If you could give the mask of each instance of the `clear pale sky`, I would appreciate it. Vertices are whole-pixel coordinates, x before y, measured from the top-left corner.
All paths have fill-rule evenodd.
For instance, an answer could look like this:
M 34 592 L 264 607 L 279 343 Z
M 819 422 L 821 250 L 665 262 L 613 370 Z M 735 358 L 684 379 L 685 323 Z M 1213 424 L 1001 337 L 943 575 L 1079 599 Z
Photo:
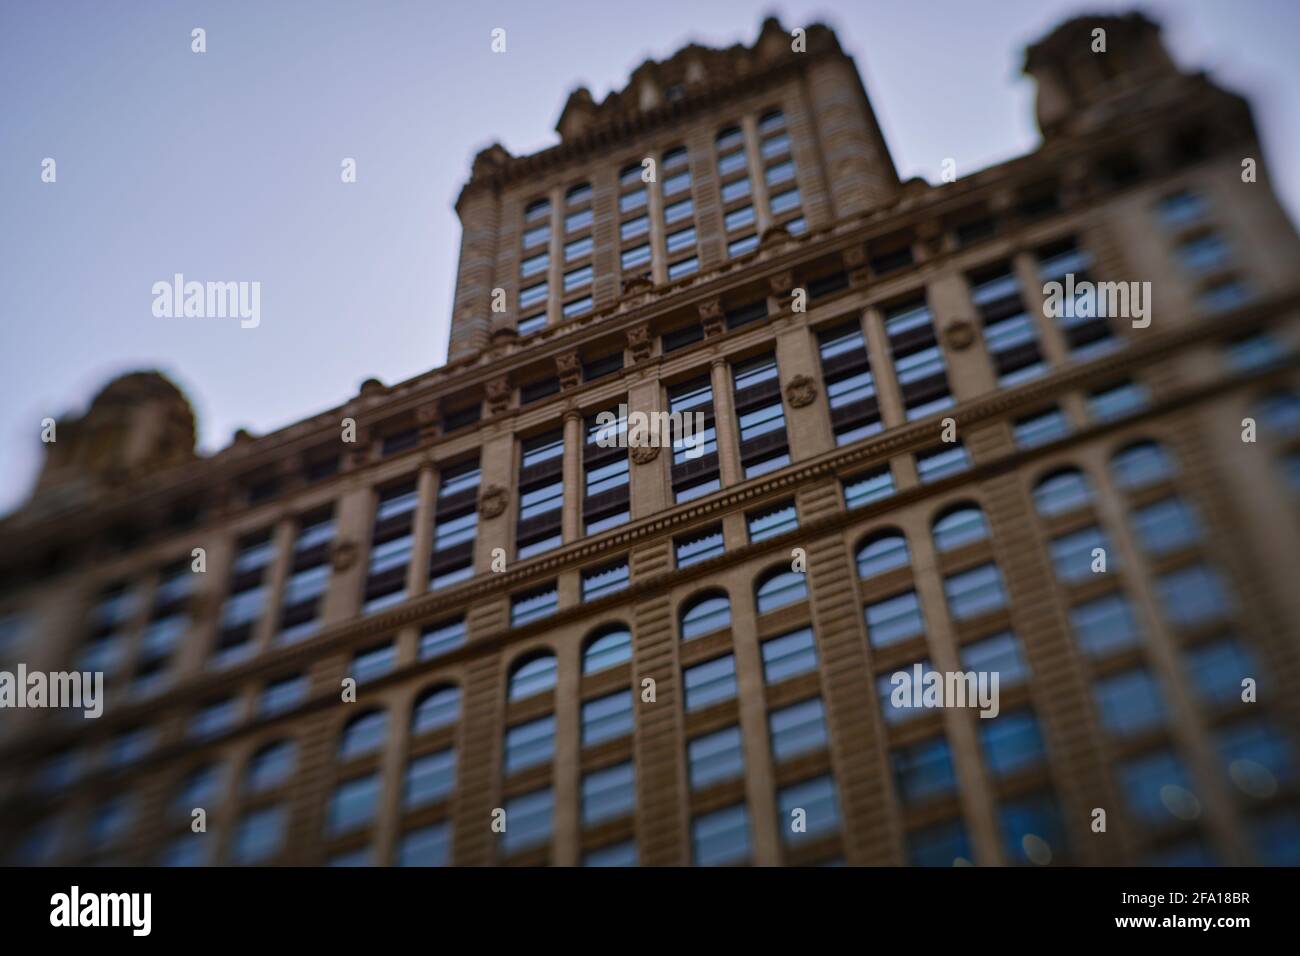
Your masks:
M 347 400 L 367 376 L 397 382 L 443 363 L 460 231 L 452 206 L 476 150 L 497 139 L 516 154 L 547 147 L 567 92 L 584 82 L 599 100 L 647 56 L 663 58 L 691 40 L 715 46 L 753 42 L 764 14 L 775 13 L 788 28 L 822 19 L 857 61 L 901 175 L 938 180 L 942 159 L 952 156 L 961 175 L 1033 149 L 1032 84 L 1019 73 L 1024 47 L 1072 14 L 1136 6 L 1096 0 L 770 2 L 766 0 L 570 0 L 456 3 L 337 0 L 3 1 L 0 17 L 0 513 L 23 500 L 40 465 L 40 419 L 80 412 L 104 381 L 133 368 L 159 368 L 187 391 L 199 420 L 201 450 L 215 452 L 242 426 L 259 435 Z M 1300 55 L 1300 4 L 1292 0 L 1189 0 L 1137 5 L 1159 20 L 1181 66 L 1201 68 L 1252 99 L 1271 169 L 1294 218 L 1300 207 Z M 192 279 L 261 282 L 261 325 L 242 330 L 237 320 L 155 319 L 151 286 L 179 272 Z M 340 183 L 340 162 L 357 160 L 358 183 Z M 490 52 L 490 32 L 507 29 L 507 53 Z M 207 30 L 207 53 L 191 53 L 192 28 Z M 40 182 L 45 157 L 57 160 L 57 183 Z

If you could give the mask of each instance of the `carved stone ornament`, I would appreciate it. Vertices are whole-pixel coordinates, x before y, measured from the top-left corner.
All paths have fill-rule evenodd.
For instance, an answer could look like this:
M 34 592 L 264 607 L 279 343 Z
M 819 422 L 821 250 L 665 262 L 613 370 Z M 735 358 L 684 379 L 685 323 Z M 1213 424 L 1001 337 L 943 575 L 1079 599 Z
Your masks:
M 653 348 L 653 342 L 647 325 L 638 325 L 627 329 L 628 348 L 632 352 L 633 362 L 639 362 L 649 359 Z
M 357 561 L 359 554 L 359 547 L 354 541 L 343 539 L 334 541 L 331 551 L 331 563 L 333 570 L 341 572 L 347 570 Z
M 769 277 L 769 295 L 778 299 L 791 298 L 795 282 L 793 271 L 786 270 Z
M 555 356 L 557 375 L 562 389 L 568 389 L 576 387 L 581 383 L 582 371 L 581 361 L 576 350 L 559 354 Z
M 488 380 L 485 384 L 485 388 L 490 414 L 499 414 L 508 410 L 514 390 L 505 376 Z
M 725 314 L 719 299 L 714 298 L 699 305 L 698 310 L 705 336 L 710 337 L 721 334 L 725 331 Z
M 504 513 L 509 503 L 509 496 L 507 490 L 497 485 L 489 485 L 481 494 L 478 504 L 480 514 L 483 518 L 492 519 Z
M 975 332 L 972 322 L 963 319 L 959 319 L 947 325 L 943 331 L 943 338 L 946 345 L 953 350 L 960 351 L 966 349 L 974 343 L 975 337 Z
M 799 374 L 790 380 L 785 389 L 786 400 L 794 408 L 804 407 L 810 404 L 817 398 L 817 387 L 815 381 L 807 375 Z
M 636 445 L 631 448 L 630 453 L 631 460 L 636 464 L 640 465 L 647 464 L 655 460 L 659 453 L 659 447 L 651 445 Z

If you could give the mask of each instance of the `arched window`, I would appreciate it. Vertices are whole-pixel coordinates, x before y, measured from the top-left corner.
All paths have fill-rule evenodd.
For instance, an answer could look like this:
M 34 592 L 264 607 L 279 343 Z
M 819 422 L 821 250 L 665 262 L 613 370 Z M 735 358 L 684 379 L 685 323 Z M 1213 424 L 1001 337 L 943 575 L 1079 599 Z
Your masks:
M 295 769 L 297 748 L 292 741 L 284 740 L 269 744 L 261 748 L 250 758 L 245 775 L 243 791 L 247 794 L 259 794 L 280 786 L 288 781 Z
M 1253 407 L 1252 412 L 1258 423 L 1270 431 L 1283 435 L 1289 435 L 1300 431 L 1300 397 L 1286 391 L 1277 391 L 1264 396 Z
M 188 773 L 176 793 L 173 805 L 173 810 L 183 816 L 189 817 L 193 808 L 200 807 L 211 808 L 220 798 L 223 780 L 225 775 L 221 764 L 207 764 Z
M 387 723 L 387 713 L 381 710 L 372 710 L 352 718 L 345 726 L 340 741 L 339 758 L 349 759 L 373 752 L 382 748 L 385 740 Z
M 1078 509 L 1089 503 L 1092 497 L 1090 485 L 1086 477 L 1078 468 L 1068 467 L 1050 472 L 1038 481 L 1033 490 L 1033 496 L 1037 512 L 1044 517 L 1051 517 Z
M 1129 445 L 1114 454 L 1111 460 L 1111 467 L 1118 485 L 1126 489 L 1134 489 L 1146 486 L 1169 477 L 1175 473 L 1176 467 L 1172 458 L 1162 446 L 1151 440 L 1143 440 Z
M 765 134 L 775 132 L 785 127 L 785 120 L 782 111 L 775 109 L 763 114 L 758 121 L 758 130 L 760 134 Z
M 718 133 L 715 143 L 716 147 L 720 152 L 743 144 L 743 134 L 739 126 L 732 126 L 724 129 Z
M 988 538 L 988 527 L 982 511 L 976 504 L 965 502 L 946 509 L 936 518 L 932 526 L 932 532 L 936 548 L 942 553 Z
M 622 168 L 619 175 L 620 183 L 622 186 L 626 186 L 641 182 L 641 176 L 643 168 L 640 160 L 628 164 Z
M 861 578 L 870 578 L 909 564 L 910 556 L 905 536 L 899 531 L 891 529 L 876 533 L 867 538 L 860 546 L 857 553 L 858 570 Z
M 632 656 L 632 633 L 624 624 L 613 624 L 599 630 L 589 639 L 583 655 L 583 674 L 593 673 L 613 667 L 631 660 Z
M 765 573 L 760 579 L 755 590 L 757 610 L 761 614 L 795 603 L 808 597 L 806 574 L 790 570 L 786 565 Z
M 443 685 L 426 690 L 417 700 L 412 711 L 411 730 L 413 734 L 425 733 L 453 723 L 459 718 L 460 700 L 460 688 L 454 685 Z
M 524 214 L 525 220 L 530 222 L 547 218 L 550 213 L 550 202 L 545 197 L 531 202 L 526 206 Z
M 686 165 L 688 158 L 688 152 L 686 146 L 677 146 L 664 152 L 661 162 L 663 171 L 670 171 L 682 166 Z
M 592 190 L 590 183 L 583 182 L 568 189 L 565 196 L 566 205 L 571 206 L 580 204 L 586 202 L 591 198 Z
M 681 630 L 683 639 L 688 640 L 729 626 L 731 621 L 729 599 L 724 592 L 710 592 L 694 598 L 684 606 L 681 617 Z
M 552 689 L 556 682 L 557 662 L 554 654 L 548 651 L 530 655 L 514 665 L 509 680 L 509 699 L 516 700 L 532 696 Z

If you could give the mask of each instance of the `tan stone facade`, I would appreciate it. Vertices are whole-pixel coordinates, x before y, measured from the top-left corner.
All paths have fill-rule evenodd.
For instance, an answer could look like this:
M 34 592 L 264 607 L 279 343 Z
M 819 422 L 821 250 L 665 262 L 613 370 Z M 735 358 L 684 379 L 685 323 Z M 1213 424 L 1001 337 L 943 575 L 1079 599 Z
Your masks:
M 752 49 L 687 50 L 636 71 L 628 88 L 600 105 L 575 92 L 560 120 L 561 145 L 530 157 L 484 150 L 457 205 L 464 228 L 448 365 L 391 388 L 370 380 L 348 405 L 202 460 L 179 461 L 170 431 L 116 457 L 87 450 L 48 474 L 32 503 L 3 523 L 0 664 L 54 672 L 88 660 L 112 672 L 105 717 L 90 723 L 35 709 L 9 712 L 0 846 L 17 862 L 670 864 L 1283 862 L 1300 841 L 1297 591 L 1300 307 L 1296 232 L 1277 203 L 1245 103 L 1170 65 L 1149 22 L 1115 18 L 1105 67 L 1086 51 L 1092 20 L 1067 23 L 1029 53 L 1045 140 L 1037 152 L 940 186 L 898 180 L 854 67 L 825 28 L 809 28 L 804 53 L 770 20 Z M 715 431 L 698 461 L 669 448 L 604 457 L 588 439 L 590 419 L 611 407 L 658 413 L 700 394 Z M 939 672 L 999 671 L 999 717 L 951 707 L 903 715 L 887 708 L 889 677 L 923 660 Z M 1130 315 L 1052 318 L 1044 288 L 1067 271 L 1082 281 L 1151 283 L 1150 326 Z M 166 420 L 185 434 L 185 400 L 151 379 L 127 416 L 97 401 L 79 434 L 115 434 L 105 422 Z M 206 833 L 190 833 L 194 808 L 205 809 Z M 1257 700 L 1241 701 L 1242 677 L 1257 682 Z

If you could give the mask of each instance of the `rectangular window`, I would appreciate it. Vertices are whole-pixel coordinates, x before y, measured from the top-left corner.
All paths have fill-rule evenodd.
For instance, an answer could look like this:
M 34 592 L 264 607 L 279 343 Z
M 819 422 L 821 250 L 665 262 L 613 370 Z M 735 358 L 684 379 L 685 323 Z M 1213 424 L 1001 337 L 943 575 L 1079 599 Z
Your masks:
M 1003 777 L 1040 764 L 1045 760 L 1045 749 L 1036 718 L 1028 709 L 1001 714 L 997 717 L 978 721 L 982 747 L 989 772 L 995 777 Z
M 563 473 L 564 431 L 560 429 L 523 440 L 521 444 L 521 462 L 519 476 L 519 511 L 516 532 L 516 540 L 519 558 L 526 558 L 557 547 L 562 543 Z
M 703 866 L 730 865 L 746 862 L 750 854 L 748 813 L 746 805 L 742 803 L 727 808 L 698 816 L 691 821 L 691 832 L 694 865 Z
M 919 480 L 923 484 L 928 484 L 969 469 L 970 461 L 963 444 L 959 441 L 945 444 L 933 449 L 916 453 L 916 462 Z
M 511 627 L 518 627 L 533 621 L 549 616 L 555 612 L 558 606 L 558 592 L 554 583 L 543 588 L 515 596 L 512 600 L 511 615 Z
M 819 697 L 815 697 L 774 711 L 769 714 L 769 730 L 774 760 L 778 763 L 805 754 L 824 749 L 829 745 L 823 703 Z
M 677 568 L 684 568 L 696 563 L 718 556 L 725 552 L 723 531 L 720 525 L 674 538 L 674 546 Z
M 651 247 L 647 244 L 643 244 L 626 250 L 621 253 L 620 261 L 622 270 L 629 271 L 650 263 L 651 259 Z
M 1185 652 L 1183 656 L 1193 686 L 1199 698 L 1204 702 L 1213 706 L 1235 703 L 1241 704 L 1242 680 L 1258 673 L 1255 659 L 1233 637 L 1226 637 L 1196 647 Z
M 751 192 L 751 185 L 748 177 L 743 177 L 725 184 L 721 188 L 721 197 L 724 204 L 730 203 L 749 196 Z
M 1149 405 L 1149 395 L 1145 387 L 1132 381 L 1124 381 L 1090 392 L 1087 401 L 1089 413 L 1096 421 L 1113 421 L 1136 413 Z
M 396 664 L 397 650 L 394 642 L 389 641 L 358 652 L 353 659 L 350 674 L 359 684 L 376 679 L 390 672 Z
M 1014 439 L 1018 447 L 1027 449 L 1048 444 L 1068 436 L 1071 429 L 1067 419 L 1059 407 L 1054 406 L 1050 409 L 1017 419 L 1013 424 Z
M 890 760 L 896 785 L 900 798 L 906 803 L 917 803 L 940 796 L 955 792 L 956 780 L 949 747 L 944 737 L 923 740 L 913 744 L 892 749 L 890 753 Z
M 1172 824 L 1197 813 L 1200 806 L 1192 790 L 1190 780 L 1181 762 L 1171 751 L 1163 750 L 1130 760 L 1119 766 L 1120 788 L 1131 811 L 1139 820 L 1148 825 Z
M 519 310 L 526 310 L 532 307 L 545 302 L 550 294 L 547 282 L 542 282 L 521 290 L 519 294 Z
M 787 160 L 768 167 L 765 172 L 766 182 L 771 187 L 793 180 L 795 176 L 795 168 L 792 160 Z
M 1115 592 L 1070 608 L 1068 615 L 1075 638 L 1080 647 L 1091 657 L 1096 658 L 1135 646 L 1141 641 L 1141 635 L 1127 598 L 1120 592 Z
M 993 270 L 971 277 L 972 299 L 981 317 L 986 346 L 994 365 L 1000 386 L 1011 386 L 1046 372 L 1046 365 L 1040 350 L 1034 323 L 1024 307 L 1017 278 L 1006 264 Z
M 690 227 L 668 235 L 666 239 L 667 252 L 671 255 L 693 247 L 696 242 L 696 233 L 694 228 Z
M 1001 576 L 995 564 L 989 563 L 948 577 L 943 581 L 950 612 L 955 620 L 962 621 L 1004 607 L 1006 602 Z
M 627 448 L 620 447 L 620 441 L 626 438 L 627 424 L 624 405 L 589 417 L 586 421 L 586 439 L 583 446 L 584 488 L 582 509 L 586 535 L 590 535 L 627 522 L 630 518 L 630 468 Z
M 592 237 L 588 236 L 579 239 L 567 242 L 564 247 L 564 257 L 566 262 L 571 262 L 587 256 L 591 254 L 593 250 L 593 241 Z
M 731 258 L 737 258 L 752 252 L 758 248 L 758 239 L 757 235 L 750 235 L 729 242 L 728 247 L 728 256 Z
M 801 204 L 800 191 L 796 188 L 770 197 L 769 204 L 771 212 L 774 217 L 795 209 Z
M 691 181 L 691 177 L 689 171 L 685 171 L 666 178 L 663 182 L 663 195 L 666 197 L 670 196 L 689 188 Z
M 817 671 L 817 658 L 813 629 L 806 627 L 765 641 L 761 645 L 765 682 L 770 685 L 807 673 Z
M 571 233 L 579 231 L 590 227 L 593 221 L 593 214 L 592 209 L 588 208 L 568 215 L 565 219 L 565 231 Z
M 583 775 L 581 789 L 582 811 L 581 821 L 583 826 L 590 826 L 628 816 L 634 811 L 636 802 L 634 771 L 633 765 L 630 761 Z
M 549 268 L 549 253 L 542 253 L 542 254 L 524 259 L 521 263 L 521 277 L 526 278 L 543 273 Z
M 1223 619 L 1231 609 L 1231 603 L 1221 578 L 1215 571 L 1203 564 L 1193 564 L 1168 573 L 1157 579 L 1157 590 L 1166 618 L 1176 626 L 1185 627 L 1201 625 Z
M 435 507 L 435 523 L 429 571 L 429 587 L 433 589 L 446 587 L 472 577 L 474 544 L 477 534 L 477 499 L 480 477 L 480 468 L 477 458 L 445 466 L 441 472 Z
M 778 821 L 783 840 L 788 844 L 800 843 L 836 832 L 840 829 L 840 817 L 834 781 L 829 774 L 779 789 L 776 794 Z M 798 810 L 803 810 L 803 827 L 795 828 L 792 823 Z
M 672 483 L 675 501 L 679 503 L 720 489 L 719 468 L 711 381 L 708 375 L 671 388 L 668 392 L 669 411 L 684 429 L 680 433 L 674 424 L 673 444 Z M 684 431 L 688 414 L 692 432 L 688 435 Z M 696 414 L 704 416 L 697 420 Z
M 1143 668 L 1136 668 L 1097 680 L 1092 689 L 1103 729 L 1117 736 L 1137 734 L 1153 730 L 1165 722 L 1166 713 L 1159 687 L 1153 676 Z
M 688 742 L 687 748 L 689 784 L 692 790 L 701 790 L 720 782 L 741 778 L 744 772 L 743 743 L 739 726 L 733 725 L 722 730 L 699 737 Z
M 538 719 L 508 728 L 505 733 L 504 746 L 504 771 L 507 776 L 532 767 L 548 763 L 553 759 L 555 747 L 555 716 L 551 714 Z
M 750 226 L 755 222 L 754 210 L 751 204 L 727 213 L 724 217 L 725 228 L 729 232 Z
M 466 625 L 463 617 L 452 621 L 435 624 L 425 628 L 421 635 L 419 645 L 419 659 L 423 661 L 449 653 L 465 644 L 467 637 Z
M 582 594 L 584 601 L 591 600 L 625 589 L 629 583 L 629 566 L 626 558 L 617 562 L 584 572 L 582 576 Z
M 934 332 L 932 316 L 924 298 L 886 310 L 885 329 L 889 340 L 897 378 L 902 395 L 907 419 L 912 420 L 951 407 L 953 403 L 949 388 L 943 356 Z
M 526 230 L 523 235 L 523 246 L 525 250 L 544 245 L 549 242 L 550 236 L 550 225 L 545 225 Z
M 633 697 L 630 689 L 584 702 L 581 709 L 581 746 L 590 746 L 632 734 L 634 721 L 633 714 Z
M 517 332 L 521 335 L 527 335 L 537 331 L 545 327 L 547 319 L 545 312 L 520 320 L 517 324 Z
M 562 308 L 562 314 L 564 318 L 571 318 L 589 312 L 593 307 L 593 300 L 591 296 L 585 296 L 585 297 L 565 303 Z
M 644 208 L 647 202 L 647 194 L 646 189 L 642 188 L 634 191 L 624 193 L 620 196 L 619 203 L 620 212 L 625 213 Z
M 775 356 L 764 356 L 733 366 L 735 412 L 738 420 L 739 430 L 740 457 L 746 478 L 757 477 L 790 463 L 779 374 Z
M 883 431 L 877 395 L 865 338 L 860 325 L 856 321 L 818 333 L 820 359 L 832 424 L 837 445 L 844 445 Z
M 401 602 L 405 597 L 407 569 L 413 544 L 414 520 L 418 497 L 416 481 L 408 480 L 379 491 L 372 536 L 367 579 L 364 590 L 363 613 L 372 613 Z
M 1189 547 L 1200 540 L 1201 534 L 1199 522 L 1190 507 L 1177 497 L 1170 497 L 1132 511 L 1134 529 L 1141 546 L 1148 554 L 1161 555 Z
M 649 221 L 647 216 L 642 215 L 638 217 L 624 221 L 620 226 L 620 240 L 625 241 L 644 235 L 648 234 L 649 228 Z
M 563 277 L 563 289 L 566 293 L 590 286 L 593 276 L 593 267 L 588 265 L 565 273 Z
M 1066 339 L 1066 343 L 1073 357 L 1080 359 L 1091 358 L 1114 346 L 1116 342 L 1106 314 L 1107 304 L 1097 301 L 1096 284 L 1090 275 L 1091 257 L 1078 247 L 1075 239 L 1068 238 L 1049 245 L 1037 251 L 1040 279 L 1046 284 L 1053 282 L 1060 283 L 1062 294 L 1069 286 L 1069 277 L 1073 276 L 1074 298 L 1069 299 L 1060 294 L 1061 308 L 1057 321 Z
M 924 633 L 924 623 L 918 598 L 914 591 L 908 591 L 865 607 L 865 615 L 870 641 L 873 647 L 881 648 L 920 636 Z
M 734 657 L 729 654 L 686 669 L 683 674 L 686 711 L 695 711 L 735 697 L 737 689 Z
M 693 203 L 690 198 L 664 206 L 664 219 L 665 225 L 670 225 L 690 218 L 693 214 Z
M 449 865 L 451 857 L 451 828 L 449 823 L 444 822 L 403 833 L 398 847 L 397 862 L 400 867 L 440 867 Z
M 1030 673 L 1020 642 L 1012 632 L 1006 631 L 968 644 L 961 648 L 961 663 L 967 671 L 999 674 L 999 686 L 1004 688 L 1021 685 L 1029 679 Z
M 891 496 L 896 492 L 890 468 L 887 466 L 843 480 L 843 489 L 847 508 L 853 509 Z
M 504 807 L 509 825 L 501 833 L 501 851 L 507 855 L 548 843 L 551 839 L 554 810 L 554 797 L 552 789 L 548 787 L 507 800 Z
M 253 651 L 253 631 L 265 607 L 267 575 L 273 555 L 273 540 L 269 529 L 240 540 L 230 576 L 226 601 L 222 608 L 216 646 L 211 663 L 217 667 L 227 666 L 248 657 Z M 99 634 L 112 634 L 118 620 L 126 617 L 128 605 L 125 598 L 112 605 L 113 609 L 121 609 L 121 618 L 114 617 L 112 611 L 102 612 L 98 608 Z M 108 669 L 101 666 L 89 668 L 93 670 Z
M 698 271 L 698 260 L 695 256 L 670 264 L 668 268 L 668 278 L 671 282 L 692 274 Z
M 1106 535 L 1099 526 L 1095 525 L 1049 540 L 1048 547 L 1058 579 L 1071 584 L 1086 580 L 1093 572 L 1094 563 L 1105 561 L 1106 569 L 1114 569 L 1117 556 L 1112 554 Z M 1094 554 L 1095 549 L 1102 549 L 1105 555 Z M 1103 567 L 1102 563 L 1097 563 L 1097 567 Z
M 403 807 L 408 810 L 433 804 L 447 799 L 455 788 L 456 772 L 456 758 L 454 748 L 411 758 L 406 767 L 403 800 Z
M 299 674 L 279 679 L 266 685 L 259 699 L 258 712 L 260 717 L 267 718 L 293 710 L 306 699 L 308 688 L 308 678 L 304 675 Z
M 756 543 L 765 539 L 783 534 L 798 527 L 797 511 L 793 499 L 760 510 L 747 513 L 748 530 L 751 543 Z

